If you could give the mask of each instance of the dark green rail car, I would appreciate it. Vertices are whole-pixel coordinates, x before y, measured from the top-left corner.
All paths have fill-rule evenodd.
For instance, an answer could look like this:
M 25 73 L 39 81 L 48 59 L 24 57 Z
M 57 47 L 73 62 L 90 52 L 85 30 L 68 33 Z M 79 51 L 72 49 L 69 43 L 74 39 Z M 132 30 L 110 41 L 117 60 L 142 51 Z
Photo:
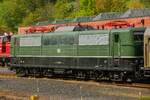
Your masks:
M 23 72 L 23 75 L 31 74 L 35 74 L 46 75 L 59 72 L 65 74 L 70 74 L 75 76 L 79 76 L 92 77 L 101 78 L 106 77 L 113 80 L 124 80 L 122 79 L 128 80 L 134 78 L 140 78 L 140 67 L 143 66 L 143 40 L 144 28 L 127 28 L 129 29 L 124 29 L 102 30 L 83 31 L 69 32 L 58 32 L 46 34 L 39 34 L 21 35 L 17 35 L 12 37 L 11 48 L 11 69 L 15 69 L 18 74 Z

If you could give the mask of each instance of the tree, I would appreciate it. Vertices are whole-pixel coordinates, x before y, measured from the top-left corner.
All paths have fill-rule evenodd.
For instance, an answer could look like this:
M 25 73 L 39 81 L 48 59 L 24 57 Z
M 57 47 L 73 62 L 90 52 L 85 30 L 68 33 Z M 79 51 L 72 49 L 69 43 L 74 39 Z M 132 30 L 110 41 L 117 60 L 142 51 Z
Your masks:
M 17 31 L 17 28 L 21 25 L 25 25 L 27 26 L 31 24 L 35 23 L 39 21 L 51 20 L 58 19 L 72 18 L 80 16 L 91 16 L 96 15 L 103 12 L 122 12 L 128 10 L 126 9 L 135 8 L 146 8 L 150 7 L 150 0 L 0 0 L 0 28 L 3 28 L 14 31 Z
M 47 3 L 51 1 L 47 0 L 5 0 L 2 2 L 0 2 L 0 24 L 4 24 L 3 25 L 8 27 L 9 28 L 14 31 L 14 30 L 17 31 L 18 27 L 20 24 L 22 25 L 25 24 L 25 25 L 29 25 L 29 23 L 32 23 L 39 20 L 45 19 L 49 19 L 48 17 L 54 14 L 52 13 L 54 12 L 50 12 L 54 9 L 52 9 L 53 6 L 49 3 Z M 30 21 L 28 20 L 31 19 Z M 33 22 L 30 22 L 31 21 Z M 24 24 L 22 24 L 21 23 L 22 23 Z
M 54 20 L 53 14 L 54 14 L 53 10 L 54 12 L 54 8 L 53 5 L 49 3 L 50 4 L 48 4 L 45 6 L 35 10 L 34 12 L 30 12 L 27 16 L 23 18 L 23 23 L 22 21 L 21 25 L 25 26 L 29 25 L 34 24 L 39 21 L 52 20 Z
M 95 3 L 96 7 L 96 12 L 98 13 L 102 12 L 106 12 L 111 11 L 111 8 L 112 0 L 96 0 L 96 5 Z
M 142 2 L 139 1 L 141 0 L 130 0 L 128 4 L 128 8 L 130 9 L 139 8 L 144 8 L 144 6 Z
M 124 0 L 112 0 L 111 8 L 110 8 L 112 12 L 122 12 L 127 10 L 128 9 L 126 5 L 126 2 L 128 1 Z
M 66 0 L 60 0 L 62 1 L 57 1 L 56 5 L 55 3 L 55 8 L 54 17 L 60 19 L 65 18 L 71 16 L 71 15 L 74 11 L 75 7 L 75 3 L 73 2 L 69 2 Z
M 95 14 L 95 0 L 81 0 L 76 3 L 79 3 L 79 8 L 75 15 L 78 16 L 91 16 Z
M 140 0 L 144 5 L 145 8 L 150 8 L 150 0 Z
M 121 12 L 127 10 L 126 3 L 128 1 L 124 0 L 96 0 L 96 5 L 95 3 L 96 7 L 96 12 L 97 14 L 101 12 Z
M 12 30 L 17 30 L 18 26 L 19 25 L 17 24 L 22 22 L 22 17 L 25 16 L 24 9 L 25 8 L 23 8 L 19 5 L 17 4 L 16 0 L 5 0 L 7 1 L 2 1 L 4 2 L 0 4 L 0 19 L 1 21 L 0 22 L 3 22 L 4 25 L 8 27 Z

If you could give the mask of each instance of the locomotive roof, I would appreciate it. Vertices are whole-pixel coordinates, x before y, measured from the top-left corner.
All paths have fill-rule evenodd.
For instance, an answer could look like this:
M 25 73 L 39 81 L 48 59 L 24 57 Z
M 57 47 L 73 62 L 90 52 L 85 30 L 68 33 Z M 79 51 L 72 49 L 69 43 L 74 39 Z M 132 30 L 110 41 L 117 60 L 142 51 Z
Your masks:
M 94 30 L 82 31 L 85 33 L 93 32 L 95 33 L 98 32 L 102 32 L 100 33 L 111 31 L 115 32 L 128 31 L 139 31 L 137 30 L 141 31 L 139 30 L 145 30 L 145 28 L 143 27 L 139 28 L 123 28 L 117 29 L 113 29 L 109 30 L 111 29 L 99 30 Z M 14 37 L 18 37 L 27 36 L 40 36 L 44 34 L 42 32 L 41 34 L 40 32 L 40 35 L 39 33 L 37 34 L 23 34 L 19 35 L 21 34 L 17 35 L 12 36 Z M 55 34 L 71 34 L 75 31 L 71 31 L 61 32 L 58 31 L 56 32 L 47 33 L 43 35 Z M 73 27 L 72 26 L 72 28 L 73 28 Z
M 62 27 L 58 27 L 55 31 L 56 32 L 62 32 L 63 31 L 65 32 L 68 31 L 66 32 L 70 31 L 74 31 L 72 30 L 76 27 L 74 26 L 66 26 Z
M 89 26 L 82 26 L 84 25 L 80 26 L 82 25 L 79 25 L 75 26 L 65 26 L 59 27 L 54 31 L 57 32 L 67 32 L 78 31 L 82 31 L 91 30 L 95 30 L 93 27 Z

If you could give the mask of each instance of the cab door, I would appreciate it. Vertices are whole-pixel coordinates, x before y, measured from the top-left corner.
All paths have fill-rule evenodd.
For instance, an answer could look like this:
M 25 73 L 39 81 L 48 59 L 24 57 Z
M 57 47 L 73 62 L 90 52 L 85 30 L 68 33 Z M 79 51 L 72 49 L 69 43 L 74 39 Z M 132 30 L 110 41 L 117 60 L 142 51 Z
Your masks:
M 120 38 L 119 33 L 113 33 L 113 58 L 120 58 L 121 54 L 120 56 Z
M 113 33 L 112 36 L 112 63 L 113 61 L 112 65 L 115 67 L 118 67 L 120 63 L 121 52 L 121 48 L 120 43 L 121 42 L 120 38 L 119 33 Z
M 15 56 L 17 51 L 18 51 L 18 45 L 17 47 L 18 42 L 17 44 L 17 38 L 15 37 L 14 36 L 11 40 L 11 50 L 10 51 L 12 52 L 10 52 L 13 57 Z

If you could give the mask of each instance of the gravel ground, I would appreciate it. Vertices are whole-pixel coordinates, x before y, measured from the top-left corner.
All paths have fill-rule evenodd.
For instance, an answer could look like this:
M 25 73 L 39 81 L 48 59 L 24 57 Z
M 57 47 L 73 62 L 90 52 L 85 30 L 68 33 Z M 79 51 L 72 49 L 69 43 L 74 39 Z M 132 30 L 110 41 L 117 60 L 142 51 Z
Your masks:
M 144 96 L 149 96 L 150 94 L 150 89 L 140 89 L 117 86 L 108 85 L 100 84 L 102 83 L 90 82 L 78 81 L 51 79 L 41 79 L 17 78 L 10 78 L 4 79 L 6 78 L 1 78 L 0 81 L 0 91 L 6 90 L 8 91 L 21 93 L 31 95 L 38 95 L 40 99 L 41 100 L 138 100 L 139 94 L 139 93 L 143 95 Z
M 7 99 L 10 100 L 29 100 L 29 96 L 34 95 L 38 95 L 40 99 L 38 100 L 140 100 L 137 98 L 141 97 L 139 95 L 145 96 L 149 96 L 150 94 L 150 89 L 141 89 L 125 87 L 111 85 L 107 85 L 102 83 L 80 81 L 64 80 L 53 79 L 35 78 L 37 79 L 31 78 L 0 78 L 0 100 L 3 96 L 4 94 L 1 95 L 2 92 L 5 92 L 6 96 L 10 97 L 8 95 L 18 96 L 24 99 Z M 6 68 L 0 68 L 0 74 L 15 74 L 15 73 L 10 71 Z
M 15 72 L 11 71 L 6 67 L 0 67 L 0 74 L 15 74 Z

